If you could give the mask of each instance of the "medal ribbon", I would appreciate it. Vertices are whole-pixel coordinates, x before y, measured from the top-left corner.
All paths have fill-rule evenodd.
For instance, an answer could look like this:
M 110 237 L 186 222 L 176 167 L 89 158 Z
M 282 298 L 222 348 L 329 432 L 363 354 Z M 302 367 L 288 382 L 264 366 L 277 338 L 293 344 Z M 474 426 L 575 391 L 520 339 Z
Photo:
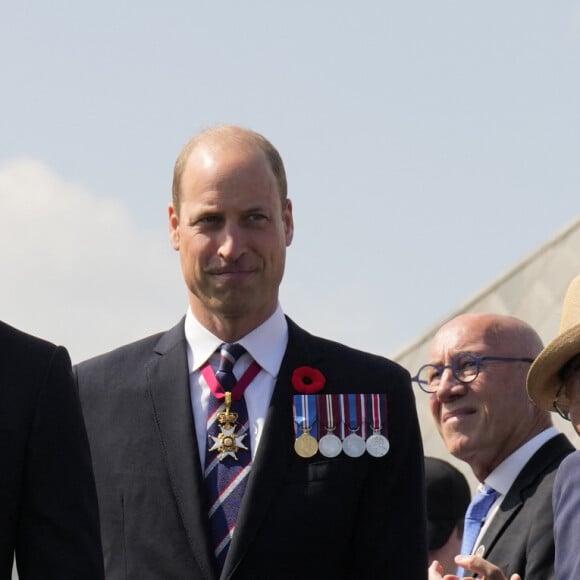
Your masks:
M 345 422 L 350 432 L 354 433 L 360 430 L 361 424 L 361 414 L 360 395 L 352 394 L 352 393 L 347 395 L 347 401 Z
M 382 394 L 369 394 L 369 410 L 371 417 L 371 427 L 374 432 L 387 432 L 386 423 L 386 395 Z
M 321 427 L 324 427 L 328 433 L 333 433 L 336 427 L 334 418 L 336 411 L 335 407 L 337 403 L 336 398 L 334 395 L 327 394 L 318 396 L 320 410 L 319 411 Z
M 240 400 L 249 384 L 250 384 L 257 375 L 261 369 L 260 365 L 254 360 L 236 384 L 232 390 L 232 400 Z M 225 398 L 225 393 L 215 374 L 214 368 L 207 362 L 201 369 L 202 374 L 214 396 L 220 400 Z
M 345 429 L 347 421 L 346 414 L 344 398 L 346 396 L 343 394 L 338 394 L 339 402 L 339 407 L 341 419 L 340 426 L 340 436 L 341 440 L 344 440 L 346 436 L 346 429 Z
M 294 402 L 293 409 L 295 429 L 295 433 L 298 438 L 299 434 L 298 430 L 301 429 L 303 433 L 308 433 L 317 439 L 317 431 L 316 426 L 317 412 L 316 395 L 311 395 L 301 394 L 293 396 Z
M 359 394 L 357 397 L 357 412 L 359 412 L 361 430 L 360 434 L 362 438 L 366 441 L 368 433 L 367 425 L 368 425 L 367 417 L 366 400 L 367 395 L 363 394 Z

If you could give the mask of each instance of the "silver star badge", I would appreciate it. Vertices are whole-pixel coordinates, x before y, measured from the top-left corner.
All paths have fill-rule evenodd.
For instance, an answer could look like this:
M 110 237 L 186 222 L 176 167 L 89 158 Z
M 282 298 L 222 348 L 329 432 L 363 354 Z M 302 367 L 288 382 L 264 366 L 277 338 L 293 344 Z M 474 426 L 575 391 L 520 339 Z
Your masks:
M 235 433 L 235 426 L 228 428 L 220 425 L 221 431 L 217 436 L 210 435 L 209 437 L 213 440 L 213 446 L 209 448 L 209 452 L 218 450 L 218 460 L 222 461 L 225 457 L 230 456 L 236 460 L 238 459 L 236 454 L 239 449 L 247 450 L 249 448 L 243 443 L 243 439 L 247 436 L 244 434 L 240 435 Z

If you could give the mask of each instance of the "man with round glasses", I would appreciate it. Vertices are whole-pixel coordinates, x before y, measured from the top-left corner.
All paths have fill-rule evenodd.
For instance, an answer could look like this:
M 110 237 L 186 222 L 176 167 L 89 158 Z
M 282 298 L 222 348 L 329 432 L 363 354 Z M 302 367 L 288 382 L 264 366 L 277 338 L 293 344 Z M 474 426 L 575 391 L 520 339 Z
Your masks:
M 530 369 L 527 381 L 528 395 L 540 408 L 557 413 L 565 419 L 571 421 L 576 432 L 580 434 L 580 275 L 570 283 L 563 305 L 559 335 L 544 348 Z M 580 473 L 580 452 L 576 452 L 567 457 L 558 470 L 553 490 L 554 532 L 556 549 L 555 564 L 557 578 L 562 579 L 580 578 L 580 552 L 578 548 L 578 538 L 580 534 L 580 492 L 577 484 Z
M 469 464 L 481 487 L 491 498 L 484 513 L 478 516 L 471 546 L 462 545 L 463 557 L 457 559 L 459 576 L 478 573 L 480 577 L 497 577 L 499 571 L 508 578 L 517 573 L 525 580 L 549 580 L 554 577 L 554 544 L 552 530 L 551 494 L 556 469 L 563 458 L 573 450 L 571 443 L 554 429 L 549 413 L 534 406 L 526 394 L 526 378 L 530 365 L 542 349 L 541 339 L 529 325 L 514 317 L 492 314 L 463 314 L 446 323 L 436 334 L 431 345 L 429 362 L 422 367 L 413 379 L 429 396 L 430 409 L 437 428 L 450 453 Z

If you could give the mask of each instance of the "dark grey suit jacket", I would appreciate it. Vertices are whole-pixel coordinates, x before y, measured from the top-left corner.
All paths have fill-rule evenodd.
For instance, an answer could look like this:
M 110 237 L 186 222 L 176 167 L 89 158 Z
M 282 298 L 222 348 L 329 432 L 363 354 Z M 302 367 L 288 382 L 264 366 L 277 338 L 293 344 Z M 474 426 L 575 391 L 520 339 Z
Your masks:
M 312 336 L 289 321 L 289 343 L 283 360 L 238 519 L 238 523 L 221 578 L 238 580 L 394 578 L 403 577 L 418 580 L 426 578 L 426 535 L 422 446 L 408 372 L 391 361 Z M 183 321 L 169 331 L 126 346 L 77 366 L 77 377 L 92 450 L 99 498 L 107 580 L 212 580 L 216 578 L 208 538 L 207 509 L 190 399 Z M 306 365 L 319 369 L 327 379 L 325 392 L 379 392 L 387 394 L 390 452 L 381 460 L 366 455 L 355 460 L 344 455 L 331 459 L 318 456 L 305 460 L 294 453 L 291 374 L 297 367 Z
M 74 385 L 69 356 L 65 349 L 27 334 L 0 322 L 0 579 L 7 580 L 11 578 L 14 555 L 20 580 L 100 580 L 104 577 L 99 528 L 97 500 L 88 442 L 83 422 L 78 395 Z
M 479 545 L 485 546 L 485 558 L 501 568 L 507 577 L 514 573 L 519 573 L 523 580 L 549 580 L 555 578 L 554 569 L 554 554 L 552 492 L 556 471 L 560 463 L 574 448 L 566 437 L 560 434 L 545 443 L 531 458 L 515 480 Z

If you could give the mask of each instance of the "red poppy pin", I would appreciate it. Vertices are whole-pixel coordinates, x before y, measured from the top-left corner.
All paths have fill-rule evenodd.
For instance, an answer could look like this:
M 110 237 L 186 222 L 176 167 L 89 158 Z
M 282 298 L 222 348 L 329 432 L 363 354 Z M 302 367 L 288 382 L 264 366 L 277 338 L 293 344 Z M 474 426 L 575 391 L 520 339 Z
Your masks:
M 317 369 L 307 366 L 302 366 L 295 369 L 292 375 L 292 385 L 297 392 L 304 394 L 313 394 L 322 390 L 326 382 L 325 376 Z

